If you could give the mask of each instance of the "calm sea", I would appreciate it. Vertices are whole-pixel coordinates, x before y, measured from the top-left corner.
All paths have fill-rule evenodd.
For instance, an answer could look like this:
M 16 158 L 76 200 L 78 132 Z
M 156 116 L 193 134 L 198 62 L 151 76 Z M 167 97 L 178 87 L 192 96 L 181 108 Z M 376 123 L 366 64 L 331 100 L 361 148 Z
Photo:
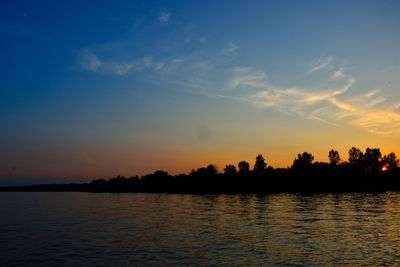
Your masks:
M 19 265 L 154 265 L 269 265 L 273 264 L 286 265 L 400 265 L 400 194 L 391 192 L 382 194 L 326 194 L 306 196 L 290 194 L 280 194 L 263 196 L 251 195 L 187 195 L 161 194 L 55 193 L 28 192 L 0 193 L 0 266 Z

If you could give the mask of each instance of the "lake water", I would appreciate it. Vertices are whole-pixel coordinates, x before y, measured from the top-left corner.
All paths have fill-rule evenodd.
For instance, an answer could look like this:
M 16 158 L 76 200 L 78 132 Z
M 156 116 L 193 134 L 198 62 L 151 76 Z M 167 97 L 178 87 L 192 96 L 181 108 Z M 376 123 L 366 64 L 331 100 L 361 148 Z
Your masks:
M 290 194 L 280 194 L 263 196 L 251 195 L 190 195 L 129 193 L 125 194 L 65 193 L 20 192 L 16 193 L 0 193 L 0 266 L 19 265 L 145 265 L 269 265 L 273 264 L 288 265 L 400 265 L 400 194 L 392 192 L 380 194 L 326 194 L 306 196 Z

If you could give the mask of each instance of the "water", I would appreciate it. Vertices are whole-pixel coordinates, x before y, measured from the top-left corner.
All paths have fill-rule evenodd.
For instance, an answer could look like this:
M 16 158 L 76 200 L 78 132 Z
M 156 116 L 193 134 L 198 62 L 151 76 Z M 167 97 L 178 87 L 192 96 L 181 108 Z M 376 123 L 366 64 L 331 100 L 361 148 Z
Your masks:
M 252 195 L 216 195 L 126 194 L 59 193 L 23 192 L 17 193 L 0 193 L 0 266 L 15 265 L 163 265 L 173 264 L 184 265 L 268 265 L 272 264 L 289 265 L 400 265 L 400 194 L 392 192 L 381 194 L 327 194 L 306 196 L 283 194 L 262 196 Z

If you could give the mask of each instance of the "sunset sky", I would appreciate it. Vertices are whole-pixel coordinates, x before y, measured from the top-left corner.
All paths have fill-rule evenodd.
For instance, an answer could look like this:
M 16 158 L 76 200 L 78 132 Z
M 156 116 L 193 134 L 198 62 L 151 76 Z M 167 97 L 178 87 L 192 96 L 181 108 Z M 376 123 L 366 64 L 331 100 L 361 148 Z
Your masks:
M 289 167 L 298 153 L 306 151 L 312 153 L 317 161 L 328 161 L 328 151 L 334 147 L 346 161 L 349 148 L 355 146 L 364 151 L 366 147 L 380 147 L 383 153 L 395 152 L 399 156 L 400 150 L 400 1 L 347 1 L 14 1 L 2 1 L 0 12 L 0 185 L 43 183 L 80 182 L 120 175 L 141 175 L 162 169 L 172 174 L 181 173 L 212 163 L 221 171 L 226 164 L 236 164 L 242 160 L 249 161 L 252 167 L 257 154 L 263 154 L 268 165 L 275 167 Z

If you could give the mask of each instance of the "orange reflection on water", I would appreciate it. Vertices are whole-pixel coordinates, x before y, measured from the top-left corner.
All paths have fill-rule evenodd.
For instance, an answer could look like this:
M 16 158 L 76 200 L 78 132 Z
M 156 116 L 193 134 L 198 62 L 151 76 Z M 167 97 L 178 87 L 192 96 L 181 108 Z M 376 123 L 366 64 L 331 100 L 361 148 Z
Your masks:
M 3 259 L 13 259 L 16 265 L 25 265 L 31 260 L 38 260 L 45 265 L 55 259 L 69 265 L 76 262 L 77 257 L 82 257 L 88 265 L 98 265 L 111 259 L 129 265 L 161 265 L 165 264 L 192 265 L 244 265 L 248 264 L 261 265 L 277 264 L 298 265 L 387 265 L 400 264 L 400 193 L 389 192 L 382 194 L 366 194 L 360 193 L 308 195 L 280 194 L 259 196 L 251 195 L 128 194 L 52 193 L 21 193 L 11 196 L 7 193 L 0 194 L 2 213 L 8 215 L 1 220 L 3 225 L 2 240 L 8 245 L 1 253 Z

